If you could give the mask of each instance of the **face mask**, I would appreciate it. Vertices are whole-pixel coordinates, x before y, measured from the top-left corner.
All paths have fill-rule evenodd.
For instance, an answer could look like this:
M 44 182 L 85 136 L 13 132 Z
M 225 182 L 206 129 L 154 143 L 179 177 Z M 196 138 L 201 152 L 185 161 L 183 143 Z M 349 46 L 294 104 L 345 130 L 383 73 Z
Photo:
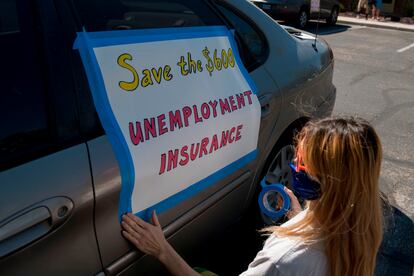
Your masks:
M 292 189 L 295 195 L 300 198 L 307 200 L 314 200 L 319 198 L 321 194 L 319 182 L 312 179 L 306 172 L 303 166 L 299 166 L 299 170 L 293 163 L 289 164 L 291 169 L 293 178 Z

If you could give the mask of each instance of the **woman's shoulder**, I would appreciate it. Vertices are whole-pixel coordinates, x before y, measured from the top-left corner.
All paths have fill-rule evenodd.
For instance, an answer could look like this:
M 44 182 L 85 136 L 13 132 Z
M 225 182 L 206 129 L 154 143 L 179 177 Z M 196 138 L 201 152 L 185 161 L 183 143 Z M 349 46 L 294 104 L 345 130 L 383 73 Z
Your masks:
M 277 259 L 274 259 L 274 264 L 278 270 L 280 270 L 285 275 L 326 275 L 327 263 L 326 255 L 324 253 L 322 244 L 319 242 L 311 245 L 305 244 L 301 241 L 287 241 L 288 239 L 283 240 L 280 244 L 288 243 L 291 246 L 285 246 L 283 252 L 277 251 L 279 242 L 275 242 L 271 251 L 274 253 L 279 252 Z
M 324 275 L 327 267 L 326 257 L 323 251 L 321 244 L 308 245 L 297 239 L 282 237 L 278 237 L 273 234 L 267 240 L 264 247 L 249 266 L 247 271 L 241 275 Z

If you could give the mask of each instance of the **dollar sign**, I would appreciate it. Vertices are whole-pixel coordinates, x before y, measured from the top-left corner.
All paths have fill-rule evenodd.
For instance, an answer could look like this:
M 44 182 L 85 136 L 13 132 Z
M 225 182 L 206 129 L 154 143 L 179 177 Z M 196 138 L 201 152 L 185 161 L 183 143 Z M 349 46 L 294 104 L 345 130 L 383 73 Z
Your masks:
M 207 70 L 208 71 L 210 76 L 211 76 L 213 71 L 214 71 L 214 64 L 212 60 L 209 55 L 210 52 L 206 46 L 202 51 L 203 54 L 207 61 L 206 66 L 205 66 Z

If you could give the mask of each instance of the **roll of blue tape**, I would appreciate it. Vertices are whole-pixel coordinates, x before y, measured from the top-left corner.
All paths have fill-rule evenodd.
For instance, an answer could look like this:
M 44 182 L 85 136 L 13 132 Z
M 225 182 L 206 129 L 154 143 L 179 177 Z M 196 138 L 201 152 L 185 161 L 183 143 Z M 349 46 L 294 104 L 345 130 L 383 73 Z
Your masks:
M 288 212 L 290 207 L 290 198 L 284 190 L 284 186 L 280 184 L 271 184 L 267 185 L 262 179 L 262 190 L 259 196 L 258 200 L 260 208 L 263 214 L 264 214 L 273 220 L 277 220 Z M 283 206 L 279 209 L 275 209 L 269 201 L 269 199 L 273 199 L 273 200 L 277 197 L 276 193 L 280 194 L 283 200 Z

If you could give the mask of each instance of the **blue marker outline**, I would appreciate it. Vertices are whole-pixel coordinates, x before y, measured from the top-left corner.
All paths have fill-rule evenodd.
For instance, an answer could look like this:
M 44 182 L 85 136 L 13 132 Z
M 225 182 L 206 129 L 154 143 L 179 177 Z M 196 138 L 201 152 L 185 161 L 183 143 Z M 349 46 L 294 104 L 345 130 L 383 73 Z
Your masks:
M 167 28 L 159 29 L 131 30 L 122 30 L 98 32 L 78 32 L 73 48 L 78 49 L 84 66 L 95 106 L 100 118 L 102 125 L 113 148 L 121 171 L 121 187 L 119 207 L 118 211 L 119 219 L 124 213 L 132 211 L 131 198 L 135 181 L 135 172 L 131 154 L 130 153 L 125 139 L 112 110 L 106 91 L 102 74 L 96 57 L 92 48 L 95 48 L 117 45 L 185 39 L 215 37 L 228 37 L 236 63 L 251 89 L 252 93 L 257 94 L 257 88 L 243 64 L 241 60 L 232 30 L 227 29 L 225 26 L 204 26 L 202 27 Z M 256 158 L 257 154 L 257 148 L 241 158 L 181 191 L 144 210 L 137 213 L 138 216 L 148 220 L 151 216 L 151 212 L 154 208 L 158 213 L 161 213 L 175 206 L 179 203 L 193 196 L 213 184 L 240 169 Z

